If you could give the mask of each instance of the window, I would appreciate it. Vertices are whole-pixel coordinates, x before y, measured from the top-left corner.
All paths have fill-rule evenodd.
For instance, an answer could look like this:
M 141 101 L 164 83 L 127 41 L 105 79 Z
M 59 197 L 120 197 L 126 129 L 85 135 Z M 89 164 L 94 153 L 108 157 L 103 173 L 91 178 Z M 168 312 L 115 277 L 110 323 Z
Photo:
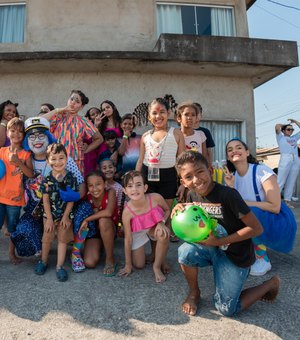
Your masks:
M 0 5 L 0 43 L 20 43 L 24 42 L 25 32 L 25 3 L 15 3 L 11 4 Z
M 187 5 L 185 4 L 179 5 L 163 3 L 157 3 L 157 30 L 158 36 L 162 33 L 174 33 L 181 34 L 202 35 L 225 36 L 235 36 L 234 14 L 232 7 L 210 7 L 199 5 Z

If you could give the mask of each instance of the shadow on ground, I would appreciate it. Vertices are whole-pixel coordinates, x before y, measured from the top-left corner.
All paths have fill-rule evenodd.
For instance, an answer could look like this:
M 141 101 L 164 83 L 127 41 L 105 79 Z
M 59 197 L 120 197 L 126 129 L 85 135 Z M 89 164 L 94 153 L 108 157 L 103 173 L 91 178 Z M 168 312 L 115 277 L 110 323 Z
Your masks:
M 62 283 L 57 282 L 55 275 L 55 251 L 51 251 L 49 268 L 44 276 L 38 276 L 33 273 L 35 258 L 26 259 L 18 266 L 14 266 L 9 263 L 7 255 L 8 241 L 1 235 L 0 242 L 0 269 L 1 287 L 0 312 L 1 324 L 12 324 L 6 331 L 0 328 L 0 336 L 6 339 L 11 338 L 21 339 L 27 336 L 49 339 L 64 338 L 77 333 L 86 338 L 97 338 L 122 336 L 166 338 L 170 337 L 197 339 L 206 337 L 221 338 L 230 337 L 234 339 L 242 338 L 252 339 L 259 337 L 267 339 L 300 339 L 300 287 L 299 283 L 300 279 L 299 232 L 297 244 L 292 253 L 287 255 L 270 251 L 269 253 L 273 267 L 271 273 L 262 278 L 248 278 L 247 287 L 258 284 L 276 273 L 282 278 L 282 286 L 278 300 L 273 304 L 259 302 L 246 311 L 233 318 L 225 318 L 215 311 L 212 304 L 213 284 L 212 270 L 208 268 L 200 271 L 199 277 L 202 299 L 198 313 L 195 318 L 184 315 L 179 308 L 187 293 L 187 287 L 176 261 L 178 244 L 171 244 L 168 258 L 173 270 L 164 284 L 155 284 L 151 266 L 147 266 L 143 271 L 136 271 L 127 278 L 114 277 L 108 278 L 102 276 L 103 262 L 94 270 L 88 270 L 79 274 L 72 273 L 68 263 L 69 281 Z M 122 239 L 116 242 L 116 254 L 119 262 L 123 262 Z M 294 212 L 300 221 L 300 204 Z

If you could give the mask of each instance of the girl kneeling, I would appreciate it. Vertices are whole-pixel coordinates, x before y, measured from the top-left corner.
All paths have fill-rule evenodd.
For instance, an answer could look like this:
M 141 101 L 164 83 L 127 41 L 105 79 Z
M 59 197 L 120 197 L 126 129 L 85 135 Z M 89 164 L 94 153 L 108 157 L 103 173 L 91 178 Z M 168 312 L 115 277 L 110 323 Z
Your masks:
M 129 201 L 125 206 L 123 211 L 122 218 L 125 234 L 125 259 L 126 263 L 124 268 L 120 270 L 120 275 L 126 276 L 130 274 L 133 266 L 140 269 L 144 268 L 146 260 L 145 252 L 144 248 L 149 239 L 157 241 L 155 252 L 155 260 L 153 264 L 153 269 L 156 282 L 159 283 L 165 282 L 166 278 L 162 271 L 162 267 L 165 261 L 169 243 L 170 230 L 165 225 L 165 220 L 170 216 L 170 210 L 166 202 L 161 195 L 155 193 L 151 194 L 145 194 L 148 187 L 141 173 L 137 171 L 131 171 L 124 175 L 123 185 L 125 194 L 129 197 Z

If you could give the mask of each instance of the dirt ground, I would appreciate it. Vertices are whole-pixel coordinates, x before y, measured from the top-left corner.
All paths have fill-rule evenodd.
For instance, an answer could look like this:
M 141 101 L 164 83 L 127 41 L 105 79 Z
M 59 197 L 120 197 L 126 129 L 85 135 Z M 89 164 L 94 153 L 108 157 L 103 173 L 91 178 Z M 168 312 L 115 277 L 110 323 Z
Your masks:
M 55 248 L 51 251 L 49 268 L 45 275 L 40 277 L 34 274 L 33 270 L 36 258 L 27 258 L 18 266 L 10 265 L 7 254 L 8 239 L 1 234 L 0 241 L 0 339 L 66 339 L 70 338 L 87 339 L 124 339 L 132 338 L 157 339 L 300 339 L 300 247 L 298 230 L 296 246 L 290 254 L 281 254 L 269 250 L 272 269 L 265 277 L 249 277 L 246 287 L 257 284 L 276 274 L 280 275 L 282 282 L 280 293 L 275 303 L 271 304 L 259 302 L 246 311 L 233 318 L 224 317 L 214 309 L 212 302 L 213 286 L 213 278 L 211 268 L 200 270 L 199 277 L 202 299 L 197 315 L 193 318 L 181 312 L 180 306 L 187 293 L 187 286 L 177 263 L 177 249 L 179 244 L 171 244 L 168 259 L 173 268 L 164 284 L 155 284 L 151 265 L 140 271 L 136 271 L 127 278 L 114 277 L 110 278 L 102 277 L 103 259 L 96 269 L 77 274 L 72 272 L 68 261 L 69 280 L 64 283 L 57 282 L 55 274 Z M 121 266 L 124 261 L 122 240 L 116 240 L 116 257 Z M 300 202 L 294 210 L 296 218 L 300 222 Z

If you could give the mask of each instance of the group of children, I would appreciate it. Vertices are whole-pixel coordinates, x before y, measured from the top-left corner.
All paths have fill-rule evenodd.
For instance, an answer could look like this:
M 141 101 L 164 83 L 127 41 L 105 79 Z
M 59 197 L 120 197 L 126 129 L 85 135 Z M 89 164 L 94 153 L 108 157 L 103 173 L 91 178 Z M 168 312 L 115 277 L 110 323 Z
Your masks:
M 43 205 L 43 233 L 41 258 L 35 268 L 35 274 L 44 275 L 48 266 L 48 257 L 52 241 L 57 233 L 57 262 L 56 269 L 57 279 L 62 282 L 69 278 L 64 266 L 68 243 L 73 240 L 72 265 L 75 272 L 80 272 L 86 267 L 95 267 L 99 261 L 101 244 L 106 254 L 103 275 L 108 276 L 128 276 L 134 268 L 143 268 L 146 262 L 145 245 L 151 239 L 153 256 L 153 272 L 157 283 L 164 282 L 169 268 L 166 257 L 172 232 L 170 225 L 170 215 L 176 196 L 215 212 L 214 216 L 225 228 L 229 235 L 219 240 L 211 234 L 208 239 L 198 244 L 184 243 L 179 249 L 179 262 L 188 283 L 190 292 L 182 307 L 184 314 L 195 315 L 200 298 L 198 283 L 198 267 L 213 265 L 216 290 L 214 297 L 215 306 L 223 315 L 232 315 L 246 308 L 259 299 L 274 301 L 279 290 L 279 277 L 274 277 L 259 286 L 241 291 L 255 258 L 251 238 L 262 233 L 262 226 L 236 190 L 212 182 L 211 152 L 206 145 L 206 133 L 194 129 L 200 114 L 199 107 L 194 103 L 183 103 L 177 107 L 177 119 L 181 129 L 169 127 L 168 120 L 171 114 L 168 103 L 162 98 L 155 99 L 149 105 L 148 118 L 153 127 L 139 138 L 134 132 L 134 118 L 129 114 L 121 118 L 114 104 L 107 100 L 100 104 L 100 110 L 92 107 L 84 118 L 78 114 L 89 101 L 81 91 L 73 90 L 66 107 L 53 109 L 41 116 L 49 121 L 49 129 L 59 141 L 46 147 L 46 160 L 51 169 L 50 173 L 44 176 L 40 189 Z M 18 118 L 12 118 L 7 125 L 7 134 L 11 146 L 0 148 L 0 158 L 5 164 L 6 172 L 0 181 L 1 186 L 0 201 L 1 217 L 0 226 L 6 222 L 9 233 L 15 231 L 21 208 L 25 203 L 24 194 L 23 175 L 29 178 L 33 176 L 31 153 L 21 149 L 25 134 L 24 123 Z M 79 230 L 73 234 L 72 222 L 79 198 L 91 203 L 92 213 L 82 219 Z M 124 231 L 125 266 L 119 270 L 114 254 L 114 242 L 120 223 Z M 67 170 L 68 155 L 72 157 L 85 178 L 86 190 L 80 191 L 79 183 L 71 172 Z M 10 241 L 10 257 L 13 262 L 17 261 L 13 245 Z M 173 210 L 172 215 L 178 210 L 184 210 L 185 203 L 178 203 Z M 89 238 L 91 223 L 96 224 L 96 233 Z M 43 139 L 42 133 L 34 131 L 34 140 Z M 63 199 L 65 192 L 72 194 L 70 199 Z M 225 244 L 230 246 L 225 251 L 218 247 Z M 215 209 L 209 209 L 212 204 Z

